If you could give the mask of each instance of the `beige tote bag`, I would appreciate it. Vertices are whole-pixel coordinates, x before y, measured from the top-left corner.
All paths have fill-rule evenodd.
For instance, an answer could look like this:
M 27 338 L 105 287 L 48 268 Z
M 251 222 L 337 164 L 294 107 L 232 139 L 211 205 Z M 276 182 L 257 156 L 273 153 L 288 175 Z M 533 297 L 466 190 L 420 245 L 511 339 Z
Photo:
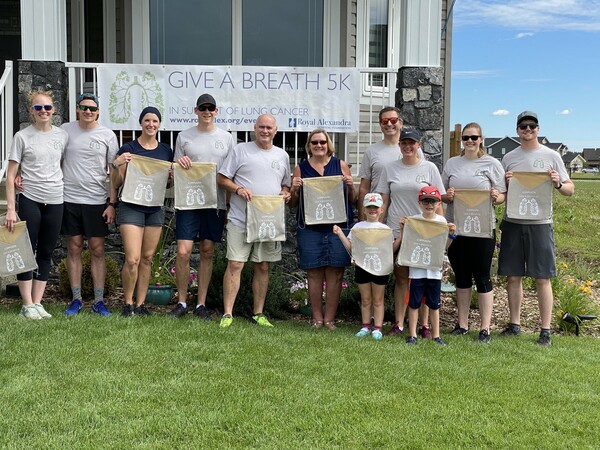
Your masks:
M 247 202 L 246 239 L 247 243 L 256 242 L 286 241 L 285 226 L 285 210 L 283 197 L 279 195 L 269 196 L 260 196 L 254 195 L 251 202 Z
M 448 234 L 448 225 L 443 222 L 412 217 L 408 218 L 404 226 L 402 241 L 397 260 L 398 265 L 434 270 L 442 270 L 443 264 L 443 260 Z
M 453 205 L 454 209 L 454 221 L 458 235 L 473 237 L 492 238 L 495 220 L 492 203 L 489 190 L 455 189 Z
M 391 229 L 377 228 L 361 228 L 351 230 L 352 236 L 352 257 L 357 266 L 370 273 L 377 276 L 384 276 L 390 274 L 393 270 L 393 238 Z
M 551 217 L 552 213 L 552 184 L 550 176 L 547 172 L 514 172 L 508 186 L 506 212 L 508 218 L 524 220 L 545 220 Z
M 127 166 L 125 179 L 121 193 L 121 200 L 128 203 L 144 206 L 162 206 L 164 201 L 169 170 L 171 167 L 172 163 L 147 157 L 136 155 L 132 155 L 132 159 Z
M 181 210 L 185 210 L 217 208 L 217 192 L 216 171 L 217 167 L 216 163 L 193 162 L 189 169 L 184 169 L 178 164 L 173 164 L 174 174 L 175 208 Z
M 303 201 L 302 206 L 304 210 L 305 225 L 328 224 L 335 224 L 347 222 L 346 206 L 345 202 L 343 186 L 343 176 L 336 175 L 303 179 Z
M 25 221 L 20 221 L 15 223 L 13 232 L 11 232 L 3 225 L 0 226 L 0 276 L 8 276 L 36 270 L 38 266 L 35 259 Z

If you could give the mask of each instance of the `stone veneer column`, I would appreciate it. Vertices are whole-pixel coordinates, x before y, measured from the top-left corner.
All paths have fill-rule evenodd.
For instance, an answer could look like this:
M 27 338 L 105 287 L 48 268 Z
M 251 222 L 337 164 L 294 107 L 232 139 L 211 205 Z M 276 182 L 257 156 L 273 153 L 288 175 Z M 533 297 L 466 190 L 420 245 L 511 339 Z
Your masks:
M 397 86 L 395 104 L 402 112 L 405 127 L 417 128 L 422 135 L 423 143 L 423 150 L 427 157 L 441 169 L 442 165 L 443 129 L 444 110 L 443 105 L 443 78 L 444 71 L 442 67 L 402 67 L 398 73 Z
M 57 126 L 68 121 L 68 81 L 66 68 L 64 63 L 59 61 L 34 61 L 18 60 L 18 107 L 19 115 L 18 119 L 21 130 L 22 129 L 32 123 L 28 108 L 28 99 L 32 90 L 37 90 L 52 91 L 54 96 L 54 101 L 55 111 L 53 117 L 53 124 Z

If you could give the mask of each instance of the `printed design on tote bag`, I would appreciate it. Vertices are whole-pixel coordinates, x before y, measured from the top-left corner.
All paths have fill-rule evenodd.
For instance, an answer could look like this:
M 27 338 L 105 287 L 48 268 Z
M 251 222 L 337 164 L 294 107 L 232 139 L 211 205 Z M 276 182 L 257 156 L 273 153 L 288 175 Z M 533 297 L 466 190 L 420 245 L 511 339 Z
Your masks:
M 186 202 L 187 206 L 192 206 L 196 204 L 202 207 L 205 203 L 205 196 L 203 190 L 200 188 L 195 189 L 191 188 L 187 190 L 186 198 Z

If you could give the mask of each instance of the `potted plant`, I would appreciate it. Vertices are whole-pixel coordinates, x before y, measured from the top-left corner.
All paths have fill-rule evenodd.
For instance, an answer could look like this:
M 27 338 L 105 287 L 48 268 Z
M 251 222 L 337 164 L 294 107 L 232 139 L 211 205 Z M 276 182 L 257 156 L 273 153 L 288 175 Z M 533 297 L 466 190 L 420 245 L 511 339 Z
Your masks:
M 162 230 L 160 239 L 151 264 L 151 270 L 148 290 L 146 296 L 146 302 L 158 305 L 164 305 L 168 304 L 173 296 L 176 285 L 174 267 L 172 267 L 176 257 L 176 250 L 172 244 L 174 239 L 172 223 L 176 215 L 171 214 L 169 220 L 165 222 Z

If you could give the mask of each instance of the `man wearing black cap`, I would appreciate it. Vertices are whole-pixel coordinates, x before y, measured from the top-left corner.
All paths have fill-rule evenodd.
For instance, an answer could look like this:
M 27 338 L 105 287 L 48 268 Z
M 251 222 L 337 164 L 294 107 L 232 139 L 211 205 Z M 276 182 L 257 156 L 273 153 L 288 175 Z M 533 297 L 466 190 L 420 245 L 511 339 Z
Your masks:
M 110 164 L 114 161 L 118 148 L 118 143 L 114 132 L 98 123 L 99 109 L 99 101 L 95 94 L 84 93 L 79 96 L 76 107 L 78 120 L 61 125 L 69 137 L 62 164 L 64 188 L 64 210 L 61 234 L 68 236 L 67 247 L 67 267 L 72 294 L 72 301 L 65 311 L 66 316 L 76 315 L 83 306 L 81 291 L 82 264 L 81 257 L 84 244 L 84 236 L 87 240 L 91 256 L 90 268 L 93 281 L 95 302 L 92 307 L 92 311 L 103 316 L 111 315 L 103 301 L 106 270 L 104 252 L 105 237 L 108 233 L 108 224 L 113 223 L 115 219 L 116 192 L 110 182 L 110 194 L 106 188 L 106 179 Z
M 556 276 L 554 239 L 552 225 L 552 214 L 537 220 L 524 220 L 504 217 L 500 227 L 502 234 L 499 258 L 499 274 L 507 277 L 507 289 L 511 323 L 501 334 L 505 336 L 520 335 L 520 312 L 523 294 L 521 281 L 523 276 L 528 276 L 536 279 L 537 294 L 542 327 L 537 343 L 543 346 L 551 345 L 551 324 L 553 301 L 553 294 L 550 279 Z M 537 113 L 530 111 L 524 111 L 517 117 L 517 131 L 521 145 L 503 157 L 502 164 L 505 170 L 507 187 L 514 172 L 547 172 L 556 190 L 567 197 L 574 194 L 574 185 L 569 178 L 563 162 L 559 153 L 539 143 L 538 139 L 539 125 Z
M 208 287 L 212 275 L 214 248 L 215 242 L 221 242 L 226 214 L 226 190 L 220 186 L 217 192 L 218 200 L 216 209 L 178 210 L 176 233 L 177 245 L 176 274 L 178 302 L 170 314 L 175 317 L 182 317 L 188 312 L 187 299 L 188 283 L 190 272 L 190 258 L 195 238 L 200 239 L 200 259 L 198 271 L 198 294 L 197 303 L 193 313 L 197 318 L 211 319 L 205 305 Z M 215 99 L 208 93 L 199 96 L 194 110 L 198 118 L 198 124 L 179 133 L 176 143 L 174 158 L 182 168 L 189 169 L 193 162 L 216 162 L 218 171 L 226 157 L 233 148 L 233 139 L 231 134 L 216 127 L 214 118 L 218 113 Z

